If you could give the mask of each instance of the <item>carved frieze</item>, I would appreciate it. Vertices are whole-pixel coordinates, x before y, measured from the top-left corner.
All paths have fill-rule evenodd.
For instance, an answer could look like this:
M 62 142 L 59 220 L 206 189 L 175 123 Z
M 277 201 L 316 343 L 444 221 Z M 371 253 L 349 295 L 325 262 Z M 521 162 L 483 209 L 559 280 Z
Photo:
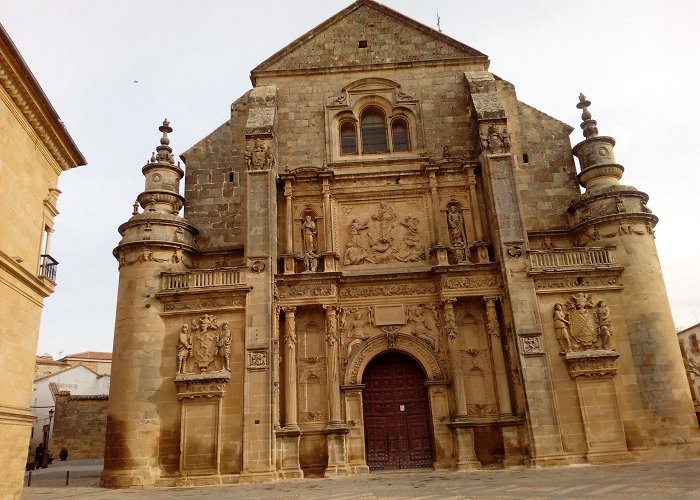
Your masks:
M 211 373 L 197 374 L 178 374 L 175 378 L 178 399 L 182 400 L 191 399 L 201 399 L 222 398 L 225 394 L 226 384 L 230 378 L 230 372 L 220 371 Z
M 325 283 L 321 284 L 313 283 L 314 284 L 294 285 L 278 285 L 277 290 L 278 297 L 281 299 L 290 298 L 317 297 L 322 297 L 335 296 L 337 292 L 337 285 L 330 283 Z
M 500 286 L 500 280 L 498 276 L 494 275 L 484 275 L 480 276 L 468 276 L 446 277 L 442 278 L 442 289 L 471 289 L 492 288 Z
M 531 334 L 523 334 L 519 335 L 520 346 L 520 350 L 522 354 L 526 357 L 531 356 L 538 356 L 544 354 L 544 349 L 542 337 L 540 333 L 533 333 Z
M 607 288 L 614 289 L 621 289 L 623 285 L 619 276 L 599 276 L 595 277 L 573 276 L 566 276 L 562 277 L 540 278 L 535 280 L 535 286 L 536 290 L 544 292 L 553 292 L 569 290 L 584 289 L 603 289 Z
M 408 283 L 396 284 L 374 285 L 341 288 L 340 293 L 340 297 L 345 298 L 356 298 L 376 296 L 415 295 L 423 295 L 436 293 L 436 285 L 431 282 L 427 283 L 416 283 L 412 284 Z
M 178 312 L 210 310 L 229 308 L 245 308 L 245 297 L 237 297 L 235 298 L 217 298 L 207 299 L 195 298 L 164 302 L 163 307 L 163 312 Z

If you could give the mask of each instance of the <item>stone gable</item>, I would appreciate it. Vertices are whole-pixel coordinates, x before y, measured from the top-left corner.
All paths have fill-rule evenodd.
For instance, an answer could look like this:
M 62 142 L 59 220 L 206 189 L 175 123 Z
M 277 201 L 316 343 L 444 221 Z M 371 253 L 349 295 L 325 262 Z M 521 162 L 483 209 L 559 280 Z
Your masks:
M 487 63 L 487 57 L 482 53 L 376 3 L 362 0 L 354 4 L 304 35 L 262 63 L 252 71 L 253 75 L 261 72 L 311 70 L 373 65 L 399 64 L 440 60 L 444 61 L 458 59 L 482 59 Z M 366 42 L 366 48 L 359 47 L 362 41 Z

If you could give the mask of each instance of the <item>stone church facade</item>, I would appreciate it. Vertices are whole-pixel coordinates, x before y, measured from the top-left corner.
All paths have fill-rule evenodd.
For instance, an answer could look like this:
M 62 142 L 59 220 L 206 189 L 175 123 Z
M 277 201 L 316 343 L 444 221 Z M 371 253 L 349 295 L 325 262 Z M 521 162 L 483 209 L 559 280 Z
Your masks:
M 181 155 L 187 174 L 171 152 L 169 122 L 162 123 L 160 145 L 142 170 L 146 185 L 134 206 L 133 216 L 119 228 L 122 238 L 114 252 L 120 271 L 103 485 L 114 487 L 245 482 L 319 475 L 331 476 L 394 468 L 472 469 L 477 467 L 593 463 L 696 455 L 699 436 L 654 242 L 656 218 L 647 206 L 648 195 L 620 182 L 624 168 L 615 162 L 613 138 L 599 135 L 585 96 L 579 97 L 585 139 L 571 150 L 571 127 L 517 100 L 513 85 L 489 72 L 489 57 L 370 0 L 359 0 L 263 62 L 250 73 L 254 88 L 231 104 L 231 119 Z

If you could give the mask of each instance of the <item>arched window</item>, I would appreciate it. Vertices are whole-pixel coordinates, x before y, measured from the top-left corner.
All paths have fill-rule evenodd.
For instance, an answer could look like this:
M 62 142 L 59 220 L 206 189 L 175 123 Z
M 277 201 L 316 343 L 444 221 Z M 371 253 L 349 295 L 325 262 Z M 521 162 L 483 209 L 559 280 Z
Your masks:
M 341 154 L 357 154 L 357 147 L 356 128 L 354 122 L 346 121 L 342 123 L 340 130 L 341 148 Z
M 397 118 L 392 123 L 392 143 L 394 152 L 401 152 L 410 150 L 408 135 L 408 126 L 407 121 L 403 118 Z
M 363 112 L 361 119 L 362 149 L 362 153 L 381 153 L 388 152 L 386 122 L 384 113 L 379 108 L 370 108 Z

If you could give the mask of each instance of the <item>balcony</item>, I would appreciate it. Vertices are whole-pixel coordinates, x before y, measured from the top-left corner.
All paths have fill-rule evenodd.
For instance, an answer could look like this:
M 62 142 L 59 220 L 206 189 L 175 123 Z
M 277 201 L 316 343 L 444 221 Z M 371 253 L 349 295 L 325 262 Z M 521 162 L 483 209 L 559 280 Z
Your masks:
M 44 277 L 55 283 L 56 279 L 57 267 L 59 263 L 54 258 L 47 254 L 42 254 L 40 257 L 40 263 L 39 278 Z
M 533 250 L 528 252 L 530 270 L 534 273 L 541 272 L 562 271 L 592 269 L 603 269 L 620 268 L 616 260 L 615 247 L 590 247 L 588 248 L 576 248 L 541 250 Z
M 221 288 L 239 288 L 245 285 L 245 270 L 237 268 L 222 268 L 218 269 L 203 270 L 175 273 L 162 273 L 161 291 L 166 292 L 172 292 L 190 290 L 199 290 Z

